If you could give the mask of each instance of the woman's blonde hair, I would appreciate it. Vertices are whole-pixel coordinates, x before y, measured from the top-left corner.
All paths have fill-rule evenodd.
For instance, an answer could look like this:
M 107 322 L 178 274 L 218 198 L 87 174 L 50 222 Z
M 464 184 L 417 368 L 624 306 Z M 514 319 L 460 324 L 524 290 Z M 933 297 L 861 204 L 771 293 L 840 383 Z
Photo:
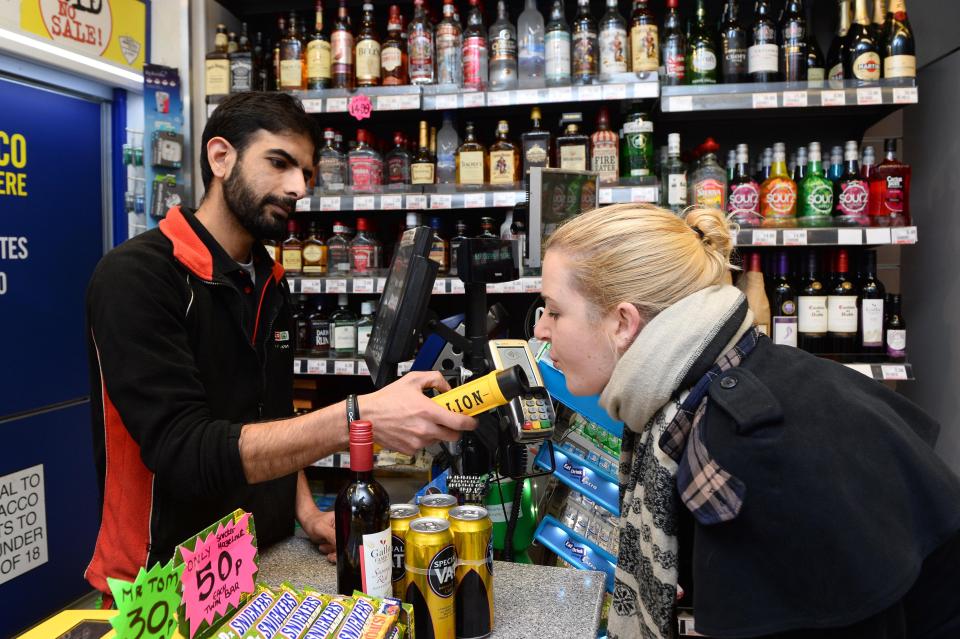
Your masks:
M 681 299 L 704 288 L 721 283 L 731 267 L 730 258 L 734 244 L 726 216 L 717 209 L 690 208 L 682 218 L 668 210 L 650 204 L 620 204 L 598 208 L 580 215 L 561 225 L 548 239 L 544 248 L 562 253 L 570 260 L 572 283 L 601 314 L 607 312 L 623 301 L 634 304 L 648 320 Z

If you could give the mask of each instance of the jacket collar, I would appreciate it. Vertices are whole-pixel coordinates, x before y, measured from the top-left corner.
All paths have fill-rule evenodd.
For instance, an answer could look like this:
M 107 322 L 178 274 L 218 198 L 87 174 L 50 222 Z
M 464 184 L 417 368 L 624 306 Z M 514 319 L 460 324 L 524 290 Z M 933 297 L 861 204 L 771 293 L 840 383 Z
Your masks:
M 213 282 L 215 276 L 233 268 L 236 264 L 224 251 L 208 233 L 200 234 L 194 227 L 199 221 L 187 219 L 192 213 L 183 211 L 179 205 L 169 209 L 165 217 L 158 225 L 159 229 L 173 244 L 173 257 L 200 279 Z M 263 259 L 272 261 L 271 277 L 278 283 L 284 277 L 284 270 L 282 266 L 271 259 L 260 243 L 255 243 L 253 251 L 257 260 Z M 215 254 L 221 257 L 215 260 Z

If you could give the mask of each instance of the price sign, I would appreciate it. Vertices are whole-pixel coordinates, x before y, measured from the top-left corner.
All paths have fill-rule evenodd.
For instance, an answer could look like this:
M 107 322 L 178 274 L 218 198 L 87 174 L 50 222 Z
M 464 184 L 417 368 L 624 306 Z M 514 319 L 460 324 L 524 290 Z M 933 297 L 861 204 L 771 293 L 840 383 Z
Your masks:
M 355 363 L 351 360 L 341 361 L 343 360 L 334 361 L 334 375 L 355 375 Z
M 846 364 L 847 367 L 868 377 L 872 378 L 874 377 L 873 373 L 872 366 L 868 364 Z
M 804 229 L 785 229 L 783 232 L 783 242 L 785 246 L 805 246 L 807 243 L 807 231 Z
M 613 189 L 609 188 L 600 188 L 598 196 L 598 204 L 608 204 L 613 202 Z
M 547 100 L 550 102 L 567 102 L 572 101 L 572 91 L 571 87 L 554 87 L 547 90 Z
M 373 210 L 375 205 L 374 200 L 374 196 L 354 196 L 354 209 L 359 211 L 362 210 Z
M 460 295 L 465 294 L 465 286 L 464 282 L 457 277 L 450 279 L 450 293 Z
M 182 602 L 178 610 L 180 635 L 191 638 L 212 627 L 242 604 L 246 596 L 255 590 L 258 561 L 254 523 L 252 514 L 238 510 L 177 547 L 173 561 L 175 567 L 182 567 Z
M 347 98 L 328 98 L 326 104 L 326 112 L 347 112 Z
M 306 360 L 307 364 L 307 374 L 316 375 L 324 375 L 327 371 L 326 361 L 324 360 L 311 358 Z
M 838 245 L 861 245 L 863 242 L 863 233 L 861 229 L 838 229 Z
M 538 277 L 527 277 L 522 279 L 523 291 L 525 293 L 531 293 L 540 292 L 542 288 L 542 278 Z
M 891 244 L 891 232 L 889 228 L 866 228 L 866 243 L 869 245 L 876 245 Z
M 536 90 L 531 90 L 521 90 L 516 92 L 516 104 L 529 104 L 539 102 L 539 92 Z
M 381 198 L 381 208 L 384 210 L 398 210 L 402 208 L 402 195 L 383 195 Z
M 296 211 L 301 212 L 305 212 L 310 211 L 311 201 L 310 197 L 305 197 L 298 200 L 296 204 Z
M 436 108 L 439 110 L 452 109 L 456 109 L 458 105 L 457 94 L 441 94 L 436 96 Z
M 464 195 L 464 204 L 465 208 L 483 208 L 486 204 L 485 194 L 481 193 L 469 193 Z
M 893 102 L 896 104 L 912 104 L 918 102 L 918 91 L 917 87 L 901 87 L 893 89 Z
M 502 283 L 502 292 L 515 294 L 523 292 L 523 286 L 521 280 L 513 280 L 506 282 Z
M 320 198 L 320 205 L 321 211 L 339 211 L 341 207 L 341 198 L 338 196 L 325 196 Z
M 430 209 L 450 209 L 452 206 L 452 196 L 449 194 L 435 194 L 430 196 Z
M 318 278 L 305 278 L 301 280 L 300 287 L 300 292 L 303 294 L 318 294 L 323 292 L 323 280 Z
M 905 365 L 881 365 L 882 377 L 885 380 L 908 380 L 909 378 Z
M 672 96 L 668 102 L 669 107 L 667 110 L 671 112 L 687 112 L 693 110 L 693 100 L 692 96 Z
M 656 193 L 657 195 L 656 187 L 634 187 L 630 189 L 630 201 L 634 203 L 640 202 L 641 203 L 649 203 L 656 202 Z
M 406 196 L 406 207 L 409 209 L 425 209 L 427 206 L 427 196 L 420 194 L 412 194 Z
M 347 280 L 337 278 L 335 279 L 328 279 L 326 283 L 326 293 L 347 293 Z
M 356 374 L 365 376 L 370 374 L 369 369 L 365 361 L 361 359 L 357 363 L 357 369 Z
M 821 105 L 825 107 L 832 106 L 845 106 L 846 102 L 845 92 L 842 90 L 823 90 L 821 93 Z
M 302 104 L 304 109 L 307 113 L 321 113 L 322 111 L 323 100 L 315 98 L 313 99 L 306 99 L 302 100 Z
M 511 98 L 514 92 L 508 91 L 495 91 L 487 93 L 487 99 L 486 101 L 488 106 L 502 106 L 510 104 Z
M 446 280 L 439 278 L 435 280 L 432 291 L 433 294 L 447 294 Z
M 493 207 L 513 207 L 516 203 L 516 194 L 513 192 L 494 192 L 493 197 Z
M 877 105 L 882 103 L 882 95 L 880 87 L 866 87 L 857 89 L 857 105 Z
M 382 111 L 396 110 L 399 108 L 397 96 L 378 96 L 376 99 L 376 111 Z
M 891 229 L 892 240 L 894 244 L 915 244 L 917 241 L 917 227 L 896 227 Z
M 602 85 L 602 100 L 619 100 L 626 99 L 626 85 L 621 84 Z
M 777 93 L 767 92 L 765 93 L 754 93 L 752 96 L 752 105 L 754 109 L 769 108 L 777 108 L 778 104 Z
M 752 230 L 752 245 L 757 246 L 772 246 L 777 244 L 777 234 L 776 230 L 758 230 Z
M 807 91 L 783 91 L 783 106 L 793 108 L 808 107 L 808 95 Z
M 183 564 L 175 568 L 171 559 L 164 565 L 157 563 L 148 571 L 141 567 L 133 582 L 107 577 L 107 582 L 119 613 L 109 620 L 118 637 L 129 639 L 168 639 L 174 632 L 177 626 L 175 612 L 180 602 L 179 590 L 181 583 L 180 575 L 184 568 Z
M 386 280 L 386 278 L 377 278 L 376 287 L 376 293 L 381 293 L 384 291 Z
M 420 98 L 419 94 L 410 94 L 408 95 L 402 95 L 397 97 L 398 109 L 403 110 L 416 110 L 420 109 Z
M 602 87 L 598 85 L 587 85 L 579 87 L 579 97 L 580 101 L 598 101 L 603 99 Z
M 462 94 L 463 106 L 464 108 L 483 107 L 485 104 L 485 93 L 476 92 L 474 93 L 466 93 Z
M 374 278 L 355 278 L 353 281 L 353 293 L 374 293 Z

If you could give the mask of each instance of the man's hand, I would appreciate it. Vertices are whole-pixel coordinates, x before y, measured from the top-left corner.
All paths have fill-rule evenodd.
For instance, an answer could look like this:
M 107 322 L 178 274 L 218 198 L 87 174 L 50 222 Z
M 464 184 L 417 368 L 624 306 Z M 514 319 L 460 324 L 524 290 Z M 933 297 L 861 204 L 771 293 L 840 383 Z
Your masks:
M 336 537 L 334 525 L 334 513 L 321 511 L 315 507 L 311 510 L 304 508 L 302 512 L 298 513 L 298 519 L 301 526 L 312 542 L 318 545 L 319 550 L 327 555 L 328 562 L 336 563 Z
M 440 373 L 435 372 L 412 372 L 391 384 L 373 393 L 358 397 L 361 418 L 372 422 L 375 441 L 385 448 L 412 455 L 418 450 L 439 441 L 458 441 L 462 432 L 476 428 L 477 423 L 473 418 L 449 411 L 425 396 L 422 391 L 431 388 L 444 392 L 451 389 Z

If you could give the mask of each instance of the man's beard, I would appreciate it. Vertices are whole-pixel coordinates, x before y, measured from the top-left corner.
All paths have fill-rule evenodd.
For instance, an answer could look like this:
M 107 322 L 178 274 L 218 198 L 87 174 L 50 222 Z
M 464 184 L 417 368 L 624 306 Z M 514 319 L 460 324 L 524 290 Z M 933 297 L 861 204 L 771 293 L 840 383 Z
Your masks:
M 267 206 L 272 204 L 286 209 L 290 215 L 295 210 L 296 198 L 282 198 L 272 195 L 259 196 L 243 178 L 242 163 L 238 160 L 230 175 L 223 183 L 223 194 L 226 205 L 241 225 L 245 229 L 258 241 L 269 240 L 281 241 L 285 236 L 285 220 L 266 210 Z

